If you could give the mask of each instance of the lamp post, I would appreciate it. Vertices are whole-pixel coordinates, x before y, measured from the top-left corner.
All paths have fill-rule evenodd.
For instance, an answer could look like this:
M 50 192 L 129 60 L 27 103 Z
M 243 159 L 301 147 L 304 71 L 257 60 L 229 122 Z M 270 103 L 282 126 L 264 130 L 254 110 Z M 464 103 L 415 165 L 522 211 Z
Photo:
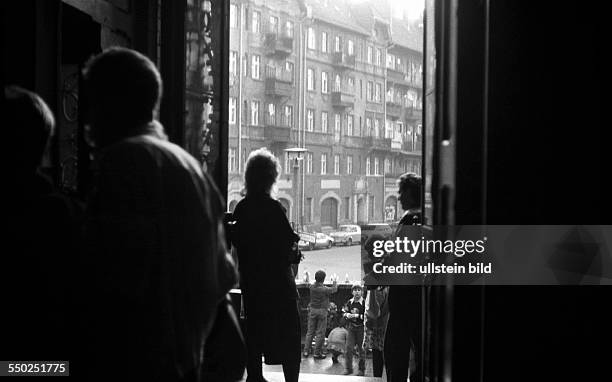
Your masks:
M 305 148 L 296 147 L 283 150 L 289 154 L 289 160 L 293 162 L 293 180 L 292 185 L 294 201 L 294 205 L 297 208 L 293 208 L 294 212 L 294 216 L 293 220 L 294 224 L 298 225 L 297 231 L 301 231 L 303 222 L 301 220 L 301 216 L 304 214 L 300 210 L 302 205 L 301 200 L 302 194 L 300 198 L 298 194 L 300 188 L 298 187 L 299 177 L 300 161 L 304 160 L 303 159 L 302 154 L 307 151 Z

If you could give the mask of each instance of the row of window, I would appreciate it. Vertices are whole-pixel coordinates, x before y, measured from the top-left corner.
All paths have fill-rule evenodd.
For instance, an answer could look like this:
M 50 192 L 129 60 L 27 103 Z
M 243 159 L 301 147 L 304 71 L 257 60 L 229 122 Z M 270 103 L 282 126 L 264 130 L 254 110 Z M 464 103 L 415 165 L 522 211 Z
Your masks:
M 385 54 L 384 49 L 370 45 L 366 45 L 359 41 L 357 50 L 356 43 L 352 38 L 346 38 L 346 53 L 350 56 L 356 55 L 358 59 L 364 58 L 367 63 L 378 66 L 383 66 Z M 317 48 L 323 53 L 330 53 L 330 48 L 331 37 L 329 32 L 325 31 L 320 31 L 320 38 L 317 38 L 315 27 L 310 26 L 307 30 L 307 48 L 311 50 L 317 50 Z M 418 67 L 419 75 L 422 71 L 422 66 L 407 59 L 396 56 L 392 54 L 386 54 L 386 67 L 412 75 Z M 283 35 L 292 38 L 294 37 L 295 26 L 293 21 L 287 20 L 283 23 L 281 31 L 281 24 L 278 17 L 271 15 L 268 18 L 266 33 L 282 34 Z M 262 32 L 262 16 L 260 11 L 252 10 L 250 18 L 245 16 L 245 21 L 244 28 L 250 32 L 258 34 Z M 230 4 L 230 23 L 232 28 L 239 28 L 239 21 L 238 6 L 235 4 Z M 333 38 L 333 51 L 337 53 L 345 51 L 344 37 L 336 34 Z
M 363 136 L 394 138 L 394 130 L 401 134 L 405 134 L 412 135 L 412 129 L 409 125 L 404 132 L 404 123 L 388 121 L 385 127 L 384 135 L 382 129 L 382 119 L 365 116 L 365 130 Z M 271 126 L 293 127 L 294 120 L 293 105 L 284 105 L 281 115 L 278 115 L 277 106 L 273 103 L 268 103 L 264 123 Z M 360 115 L 358 129 L 355 129 L 354 115 L 348 114 L 333 113 L 334 134 L 342 134 L 342 117 L 344 120 L 345 132 L 347 136 L 361 136 L 362 126 L 362 118 Z M 255 126 L 260 125 L 260 101 L 254 100 L 250 102 L 250 115 L 249 124 Z M 229 97 L 229 124 L 236 124 L 237 120 L 237 99 L 234 97 Z M 306 130 L 309 132 L 315 132 L 315 110 L 309 108 L 306 113 L 307 117 Z M 322 111 L 320 118 L 320 132 L 325 133 L 329 133 L 329 111 Z M 420 135 L 420 127 L 415 133 Z
M 387 99 L 407 107 L 418 107 L 419 100 L 417 92 L 410 90 L 405 91 L 390 86 L 387 90 Z M 355 78 L 351 76 L 344 78 L 339 74 L 335 72 L 333 84 L 331 91 L 351 94 L 355 94 Z M 294 63 L 286 60 L 284 69 L 280 69 L 272 66 L 267 67 L 268 75 L 278 79 L 282 79 L 293 82 Z M 366 101 L 381 103 L 382 101 L 381 97 L 382 91 L 382 83 L 371 81 L 366 81 Z M 252 54 L 251 56 L 250 75 L 252 79 L 258 80 L 262 80 L 261 71 L 262 63 L 260 55 Z M 307 91 L 316 91 L 316 68 L 307 68 Z M 330 81 L 331 73 L 325 71 L 321 71 L 321 93 L 326 94 L 330 94 Z M 235 76 L 237 73 L 237 52 L 231 50 L 229 60 L 229 70 L 231 75 Z M 363 98 L 363 80 L 359 79 L 359 92 L 360 98 Z M 244 76 L 248 72 L 244 69 Z
M 345 172 L 341 173 L 341 157 L 338 153 L 333 155 L 333 164 L 328 162 L 328 153 L 321 153 L 319 165 L 320 175 L 326 175 L 330 174 L 337 175 L 353 175 L 353 155 L 346 155 L 344 166 Z M 392 161 L 388 158 L 383 158 L 384 174 L 399 172 L 412 171 L 420 174 L 420 162 L 418 161 L 409 159 Z M 370 176 L 372 175 L 377 176 L 383 175 L 380 165 L 380 158 L 375 156 L 373 159 L 368 155 L 365 165 L 365 175 Z M 237 165 L 238 161 L 236 148 L 229 148 L 228 165 L 228 169 L 230 173 L 234 173 L 238 171 Z M 305 156 L 305 170 L 306 174 L 313 174 L 313 153 L 308 152 Z M 288 153 L 284 152 L 284 164 L 283 169 L 285 174 L 290 174 L 293 169 Z M 333 173 L 328 173 L 328 164 L 333 167 Z M 246 160 L 246 149 L 243 149 L 243 160 Z M 361 165 L 358 171 L 361 172 Z M 358 160 L 361 161 L 361 155 Z
M 396 130 L 399 134 L 408 135 L 412 135 L 412 128 L 408 125 L 405 131 L 403 122 L 393 122 L 388 120 L 383 134 L 381 121 L 383 119 L 365 116 L 365 130 L 363 136 L 367 136 L 393 138 Z M 282 115 L 278 115 L 276 105 L 268 102 L 264 123 L 272 126 L 293 127 L 294 121 L 293 105 L 286 105 L 283 108 Z M 342 134 L 342 117 L 344 120 L 345 132 L 347 136 L 361 136 L 362 128 L 362 116 L 359 117 L 359 125 L 356 130 L 354 126 L 354 115 L 348 114 L 333 113 L 334 134 Z M 260 125 L 260 101 L 253 100 L 250 104 L 250 117 L 249 121 L 250 125 L 256 126 Z M 237 120 L 237 99 L 234 97 L 229 97 L 229 124 L 236 124 Z M 306 130 L 309 132 L 315 132 L 315 109 L 307 109 L 307 117 Z M 320 132 L 325 133 L 329 133 L 329 111 L 322 111 L 320 119 Z M 415 133 L 421 135 L 420 128 Z
M 272 33 L 279 34 L 279 32 L 288 37 L 294 37 L 294 23 L 287 19 L 282 26 L 282 30 L 279 30 L 281 27 L 280 21 L 278 17 L 271 15 L 268 18 L 267 28 L 265 30 L 266 33 Z M 244 22 L 244 29 L 257 34 L 262 32 L 262 16 L 260 11 L 254 10 L 251 13 L 251 17 L 245 17 Z M 239 28 L 239 17 L 238 6 L 235 4 L 230 4 L 230 26 L 233 28 Z

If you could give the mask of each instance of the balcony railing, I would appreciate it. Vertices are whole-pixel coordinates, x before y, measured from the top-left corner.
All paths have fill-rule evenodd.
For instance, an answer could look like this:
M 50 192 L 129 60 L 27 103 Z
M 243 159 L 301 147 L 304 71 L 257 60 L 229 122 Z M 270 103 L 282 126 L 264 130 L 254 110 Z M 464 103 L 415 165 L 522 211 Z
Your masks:
M 409 75 L 401 71 L 396 70 L 388 68 L 387 71 L 388 81 L 404 85 L 418 88 L 422 88 L 422 82 L 420 78 L 414 81 L 410 77 Z
M 267 66 L 265 73 L 265 94 L 268 96 L 274 96 L 291 97 L 293 93 L 293 73 L 285 70 L 273 67 Z
M 402 108 L 401 104 L 397 103 L 393 101 L 387 101 L 386 104 L 387 115 L 391 117 L 398 118 L 401 116 Z
M 336 52 L 332 54 L 332 63 L 335 67 L 343 69 L 354 69 L 355 67 L 355 55 L 349 55 L 342 52 Z
M 276 142 L 283 142 L 287 143 L 291 141 L 291 128 L 286 122 L 284 116 L 282 117 L 274 115 L 267 115 L 264 119 L 264 138 L 271 141 Z
M 353 88 L 342 86 L 337 86 L 337 85 L 332 88 L 331 96 L 332 106 L 337 107 L 354 107 L 354 99 L 355 97 Z
M 370 136 L 365 139 L 366 143 L 366 147 L 367 146 L 372 149 L 385 150 L 391 150 L 392 145 L 391 144 L 391 139 L 389 138 L 384 138 L 372 136 Z
M 293 37 L 288 36 L 286 33 L 268 32 L 265 36 L 264 44 L 266 51 L 266 55 L 276 55 L 282 57 L 286 56 L 291 54 L 293 50 Z

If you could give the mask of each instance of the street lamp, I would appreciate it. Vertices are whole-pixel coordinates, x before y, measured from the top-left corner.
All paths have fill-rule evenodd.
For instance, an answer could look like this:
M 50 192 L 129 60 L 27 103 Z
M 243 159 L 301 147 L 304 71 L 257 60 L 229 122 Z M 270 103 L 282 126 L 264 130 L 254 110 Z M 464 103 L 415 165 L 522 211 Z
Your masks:
M 303 217 L 301 212 L 302 206 L 302 198 L 298 197 L 298 193 L 300 189 L 298 186 L 299 178 L 298 176 L 299 174 L 300 163 L 303 159 L 302 154 L 307 151 L 305 148 L 296 147 L 290 148 L 283 150 L 288 153 L 289 159 L 293 164 L 293 181 L 292 183 L 294 202 L 299 208 L 294 208 L 294 217 L 293 222 L 298 225 L 298 231 L 302 231 L 303 221 Z

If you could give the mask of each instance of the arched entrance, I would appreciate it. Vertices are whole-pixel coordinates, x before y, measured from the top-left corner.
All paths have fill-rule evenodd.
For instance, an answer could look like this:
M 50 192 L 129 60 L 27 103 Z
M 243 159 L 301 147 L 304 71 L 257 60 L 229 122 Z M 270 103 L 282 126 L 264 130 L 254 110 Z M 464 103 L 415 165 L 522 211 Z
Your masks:
M 358 222 L 362 223 L 367 221 L 366 216 L 365 202 L 363 197 L 360 197 L 357 202 L 357 222 Z
M 330 197 L 325 199 L 324 199 L 321 205 L 321 226 L 330 226 L 336 229 L 337 225 L 338 203 L 336 199 Z
M 397 199 L 395 196 L 391 196 L 389 197 L 388 197 L 385 203 L 385 221 L 396 221 L 398 216 L 397 213 Z

